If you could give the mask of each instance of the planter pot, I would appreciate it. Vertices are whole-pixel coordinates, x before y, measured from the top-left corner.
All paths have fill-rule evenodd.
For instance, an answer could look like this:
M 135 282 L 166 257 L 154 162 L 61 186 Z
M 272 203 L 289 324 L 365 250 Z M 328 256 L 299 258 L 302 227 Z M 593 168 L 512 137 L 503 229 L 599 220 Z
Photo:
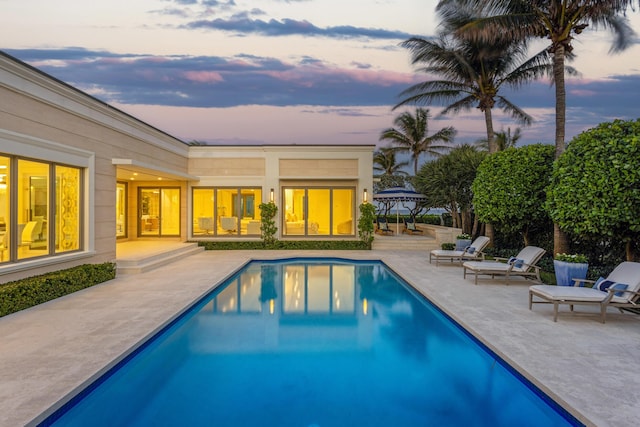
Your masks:
M 456 245 L 455 250 L 458 251 L 462 251 L 471 244 L 472 240 L 468 239 L 457 239 L 456 241 Z
M 571 263 L 563 261 L 554 260 L 554 267 L 557 284 L 559 286 L 573 286 L 574 284 L 573 279 L 585 279 L 587 274 L 588 267 L 588 263 Z

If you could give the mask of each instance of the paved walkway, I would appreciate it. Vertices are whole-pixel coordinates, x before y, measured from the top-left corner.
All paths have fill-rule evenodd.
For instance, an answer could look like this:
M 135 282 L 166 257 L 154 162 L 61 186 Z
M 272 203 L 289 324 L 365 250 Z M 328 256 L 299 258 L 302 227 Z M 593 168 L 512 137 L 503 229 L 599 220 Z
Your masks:
M 572 315 L 564 308 L 557 323 L 552 322 L 551 306 L 537 305 L 532 312 L 528 310 L 527 285 L 524 281 L 506 286 L 500 281 L 483 280 L 475 287 L 472 278 L 463 280 L 461 267 L 447 265 L 431 266 L 425 253 L 418 252 L 354 251 L 303 251 L 206 251 L 147 273 L 123 277 L 0 319 L 0 426 L 13 427 L 27 424 L 65 397 L 71 395 L 89 379 L 94 378 L 123 353 L 152 334 L 171 318 L 253 257 L 264 259 L 298 256 L 332 256 L 359 259 L 381 259 L 425 295 L 587 424 L 601 426 L 636 426 L 640 417 L 640 372 L 636 364 L 640 355 L 640 316 L 610 310 L 606 324 L 599 323 L 597 315 L 584 314 L 586 309 L 580 306 Z

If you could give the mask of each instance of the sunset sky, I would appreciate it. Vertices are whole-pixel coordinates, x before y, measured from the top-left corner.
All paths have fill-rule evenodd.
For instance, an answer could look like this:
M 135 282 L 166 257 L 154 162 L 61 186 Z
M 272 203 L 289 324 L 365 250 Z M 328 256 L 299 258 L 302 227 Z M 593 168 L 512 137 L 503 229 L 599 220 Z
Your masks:
M 0 49 L 184 141 L 196 140 L 224 144 L 378 144 L 379 131 L 393 125 L 393 118 L 413 106 L 392 111 L 400 92 L 416 82 L 427 80 L 429 76 L 413 72 L 408 51 L 398 44 L 411 36 L 430 37 L 436 33 L 435 0 L 114 0 L 95 2 L 84 0 L 0 0 Z M 612 35 L 607 30 L 585 31 L 575 42 L 576 59 L 572 64 L 582 75 L 567 80 L 567 139 L 605 120 L 639 118 L 640 72 L 640 48 L 637 36 L 632 47 L 619 54 L 608 55 Z M 536 119 L 534 125 L 523 129 L 523 142 L 554 142 L 554 92 L 548 81 L 541 81 L 507 96 Z M 430 133 L 451 125 L 459 131 L 455 142 L 471 142 L 485 136 L 484 119 L 479 109 L 459 115 L 430 120 Z M 497 131 L 518 125 L 496 113 L 494 127 Z M 627 14 L 635 31 L 640 33 L 640 11 Z M 442 107 L 436 105 L 428 107 L 435 117 Z

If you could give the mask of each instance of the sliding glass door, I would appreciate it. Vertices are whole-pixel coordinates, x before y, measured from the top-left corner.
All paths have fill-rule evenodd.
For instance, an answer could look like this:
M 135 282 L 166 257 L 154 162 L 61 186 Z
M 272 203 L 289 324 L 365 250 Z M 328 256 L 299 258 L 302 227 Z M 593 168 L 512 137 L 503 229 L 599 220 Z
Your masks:
M 180 232 L 180 188 L 139 188 L 139 223 L 138 234 L 143 237 L 146 236 L 179 236 Z

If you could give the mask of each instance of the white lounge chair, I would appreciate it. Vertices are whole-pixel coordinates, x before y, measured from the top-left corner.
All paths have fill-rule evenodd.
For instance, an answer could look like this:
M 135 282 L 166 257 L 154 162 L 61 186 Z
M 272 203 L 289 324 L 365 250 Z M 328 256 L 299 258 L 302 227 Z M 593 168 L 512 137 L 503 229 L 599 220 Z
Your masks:
M 477 286 L 477 280 L 479 275 L 487 275 L 493 278 L 496 276 L 505 276 L 507 286 L 509 283 L 509 278 L 515 276 L 519 276 L 527 278 L 534 278 L 541 283 L 540 274 L 540 268 L 536 265 L 546 251 L 541 248 L 533 246 L 527 246 L 519 252 L 516 256 L 509 260 L 502 258 L 498 258 L 494 261 L 467 261 L 463 263 L 463 276 L 465 279 L 468 271 L 472 272 L 475 277 L 475 283 Z
M 476 260 L 480 259 L 484 260 L 484 255 L 483 250 L 488 244 L 490 240 L 487 236 L 480 236 L 474 240 L 469 247 L 461 251 L 457 250 L 445 250 L 439 249 L 431 251 L 429 257 L 430 264 L 434 258 L 436 262 L 436 267 L 441 259 L 460 262 L 467 260 Z
M 606 311 L 608 307 L 617 307 L 622 314 L 622 308 L 640 308 L 640 263 L 634 262 L 623 262 L 617 266 L 605 280 L 614 282 L 605 292 L 591 287 L 581 287 L 580 283 L 596 283 L 592 280 L 574 279 L 574 286 L 534 285 L 529 287 L 529 307 L 530 311 L 534 303 L 554 304 L 554 323 L 557 319 L 559 304 L 567 304 L 572 312 L 574 305 L 600 305 L 601 322 L 605 324 Z M 625 290 L 614 284 L 628 285 Z M 535 296 L 540 300 L 534 300 Z

